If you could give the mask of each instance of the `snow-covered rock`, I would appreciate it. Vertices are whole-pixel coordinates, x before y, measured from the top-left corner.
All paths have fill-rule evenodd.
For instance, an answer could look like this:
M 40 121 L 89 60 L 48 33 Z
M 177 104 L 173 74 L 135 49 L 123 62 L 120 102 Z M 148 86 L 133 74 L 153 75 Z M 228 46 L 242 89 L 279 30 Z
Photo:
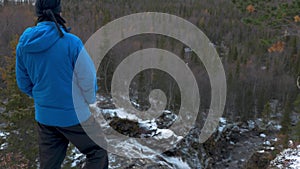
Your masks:
M 300 167 L 300 146 L 297 146 L 297 148 L 290 148 L 286 149 L 279 154 L 275 159 L 271 161 L 270 166 L 273 169 L 287 169 L 285 168 L 292 169 L 299 169 Z
M 261 132 L 260 137 L 265 138 L 266 136 L 266 134 L 262 133 Z
M 11 133 L 5 132 L 0 131 L 0 138 L 4 139 L 8 138 L 6 137 Z

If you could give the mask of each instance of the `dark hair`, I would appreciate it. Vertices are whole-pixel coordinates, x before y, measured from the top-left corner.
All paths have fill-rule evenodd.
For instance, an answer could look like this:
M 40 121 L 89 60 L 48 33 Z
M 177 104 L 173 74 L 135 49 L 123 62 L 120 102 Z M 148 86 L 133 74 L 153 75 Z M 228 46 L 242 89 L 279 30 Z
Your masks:
M 36 0 L 35 4 L 36 14 L 38 18 L 37 23 L 39 22 L 46 21 L 50 21 L 55 22 L 55 24 L 59 32 L 60 37 L 63 37 L 64 35 L 61 29 L 60 28 L 60 24 L 66 32 L 69 32 L 65 25 L 66 22 L 65 21 L 60 15 L 61 9 L 61 0 Z
M 38 17 L 37 22 L 38 23 L 44 21 L 51 21 L 55 22 L 55 23 L 60 35 L 60 37 L 63 37 L 64 35 L 62 31 L 59 26 L 60 24 L 66 32 L 70 32 L 69 31 L 65 25 L 66 21 L 59 15 L 61 14 L 55 14 L 51 11 L 53 10 L 48 9 L 43 11 L 43 15 Z

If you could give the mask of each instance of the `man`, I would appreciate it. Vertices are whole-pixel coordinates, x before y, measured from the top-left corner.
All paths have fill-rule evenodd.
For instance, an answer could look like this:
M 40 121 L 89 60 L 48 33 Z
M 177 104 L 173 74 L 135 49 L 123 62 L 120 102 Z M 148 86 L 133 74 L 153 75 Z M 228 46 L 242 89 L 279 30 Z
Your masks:
M 85 168 L 90 169 L 97 169 L 108 168 L 108 161 L 107 152 L 97 144 L 86 134 L 84 125 L 91 129 L 87 134 L 93 134 L 93 137 L 100 140 L 104 138 L 98 132 L 102 130 L 92 117 L 88 106 L 96 101 L 96 92 L 97 88 L 96 81 L 96 72 L 92 61 L 85 50 L 80 39 L 73 34 L 69 33 L 65 25 L 65 20 L 60 16 L 61 8 L 60 0 L 37 0 L 35 4 L 38 20 L 36 26 L 26 29 L 20 39 L 17 47 L 16 66 L 16 76 L 18 87 L 25 93 L 34 99 L 35 105 L 35 119 L 38 121 L 40 169 L 59 169 L 65 157 L 69 141 L 75 145 L 82 153 L 86 155 L 86 163 Z

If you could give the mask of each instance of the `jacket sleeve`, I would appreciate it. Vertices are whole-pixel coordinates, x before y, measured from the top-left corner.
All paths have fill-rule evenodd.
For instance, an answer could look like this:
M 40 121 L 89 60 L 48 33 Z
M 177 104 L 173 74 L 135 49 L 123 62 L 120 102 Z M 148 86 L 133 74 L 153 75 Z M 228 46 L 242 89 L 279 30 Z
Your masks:
M 85 100 L 88 104 L 93 104 L 96 100 L 96 93 L 98 88 L 97 85 L 96 70 L 93 62 L 83 45 L 81 41 L 79 41 L 76 48 L 75 54 L 75 58 L 73 80 L 78 85 Z
M 33 97 L 32 92 L 33 84 L 29 76 L 26 68 L 23 62 L 21 53 L 22 54 L 21 50 L 19 46 L 17 46 L 16 55 L 16 78 L 17 84 L 20 90 L 26 94 L 31 97 Z

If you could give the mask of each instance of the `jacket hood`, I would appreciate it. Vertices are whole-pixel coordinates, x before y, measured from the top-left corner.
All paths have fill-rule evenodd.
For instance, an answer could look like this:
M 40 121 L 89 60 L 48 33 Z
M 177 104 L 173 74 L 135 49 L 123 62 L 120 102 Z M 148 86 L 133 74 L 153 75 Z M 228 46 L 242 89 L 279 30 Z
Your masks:
M 23 52 L 35 53 L 44 51 L 48 49 L 55 44 L 58 39 L 60 39 L 59 33 L 54 22 L 46 21 L 37 24 L 37 26 L 26 29 L 26 30 L 23 34 L 20 39 L 19 44 L 22 49 Z

